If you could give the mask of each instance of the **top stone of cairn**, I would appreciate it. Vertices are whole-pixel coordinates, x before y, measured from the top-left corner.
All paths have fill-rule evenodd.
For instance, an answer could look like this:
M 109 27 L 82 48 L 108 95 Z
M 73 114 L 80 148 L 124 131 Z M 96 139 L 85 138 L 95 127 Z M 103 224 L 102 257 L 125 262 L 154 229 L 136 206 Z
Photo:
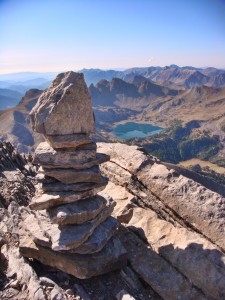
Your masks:
M 94 132 L 94 118 L 92 108 L 91 97 L 90 95 L 82 73 L 76 73 L 72 71 L 58 74 L 50 86 L 40 97 L 37 103 L 32 110 L 30 114 L 33 128 L 34 131 L 47 135 L 56 135 L 79 134 L 89 134 Z

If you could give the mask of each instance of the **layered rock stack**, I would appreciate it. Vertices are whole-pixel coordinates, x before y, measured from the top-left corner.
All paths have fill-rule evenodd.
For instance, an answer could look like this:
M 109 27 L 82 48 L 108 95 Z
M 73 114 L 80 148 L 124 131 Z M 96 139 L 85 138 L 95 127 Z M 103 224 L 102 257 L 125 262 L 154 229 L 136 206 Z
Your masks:
M 126 261 L 126 254 L 117 235 L 118 222 L 111 215 L 115 203 L 109 198 L 107 199 L 97 194 L 104 189 L 109 180 L 101 175 L 98 165 L 110 159 L 108 155 L 96 153 L 96 144 L 91 141 L 90 134 L 94 132 L 94 119 L 90 96 L 82 74 L 71 72 L 66 72 L 58 75 L 51 85 L 42 95 L 31 113 L 31 119 L 34 131 L 44 134 L 46 140 L 37 147 L 34 158 L 34 163 L 41 165 L 37 177 L 40 185 L 30 205 L 33 213 L 23 212 L 23 237 L 20 244 L 21 255 L 38 259 L 43 263 L 60 269 L 79 278 L 87 278 L 101 274 L 122 266 Z

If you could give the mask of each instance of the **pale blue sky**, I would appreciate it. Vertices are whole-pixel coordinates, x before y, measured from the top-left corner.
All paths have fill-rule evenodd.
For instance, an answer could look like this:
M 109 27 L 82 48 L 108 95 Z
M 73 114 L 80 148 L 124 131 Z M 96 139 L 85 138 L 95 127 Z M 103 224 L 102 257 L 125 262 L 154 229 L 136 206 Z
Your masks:
M 157 65 L 163 66 L 171 64 L 201 66 L 199 67 L 212 66 L 225 68 L 225 0 L 0 0 L 0 73 L 5 73 L 21 71 L 62 71 L 70 69 L 77 70 L 83 68 L 124 68 Z

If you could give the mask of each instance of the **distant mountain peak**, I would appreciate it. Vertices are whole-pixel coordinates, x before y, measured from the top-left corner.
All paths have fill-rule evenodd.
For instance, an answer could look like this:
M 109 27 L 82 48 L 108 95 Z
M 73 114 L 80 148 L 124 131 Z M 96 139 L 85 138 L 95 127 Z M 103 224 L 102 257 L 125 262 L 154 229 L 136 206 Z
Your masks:
M 175 64 L 172 64 L 168 67 L 172 68 L 176 68 L 179 69 L 180 67 L 179 66 Z

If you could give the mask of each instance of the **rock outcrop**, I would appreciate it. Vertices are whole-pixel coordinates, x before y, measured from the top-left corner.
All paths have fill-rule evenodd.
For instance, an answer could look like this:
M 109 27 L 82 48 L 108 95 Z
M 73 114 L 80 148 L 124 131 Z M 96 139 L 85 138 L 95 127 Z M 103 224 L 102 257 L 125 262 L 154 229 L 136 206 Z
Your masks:
M 216 300 L 225 299 L 225 255 L 224 232 L 225 199 L 223 195 L 211 190 L 209 186 L 201 184 L 203 179 L 196 181 L 196 177 L 171 164 L 162 163 L 154 157 L 145 153 L 142 148 L 116 143 L 99 143 L 96 154 L 96 144 L 90 139 L 91 125 L 88 129 L 85 124 L 79 132 L 62 133 L 57 130 L 55 136 L 45 132 L 46 141 L 39 145 L 34 156 L 35 167 L 31 165 L 31 157 L 18 154 L 9 143 L 3 142 L 0 147 L 0 299 L 103 299 L 134 299 L 138 300 L 153 299 Z M 74 75 L 67 74 L 51 86 L 53 98 L 50 102 L 54 110 L 47 106 L 43 119 L 38 116 L 36 107 L 34 115 L 34 128 L 45 131 L 46 124 L 51 124 L 53 133 L 55 119 L 49 118 L 49 114 L 61 111 L 58 101 L 68 101 L 66 91 L 75 89 L 73 85 L 67 83 Z M 34 182 L 38 182 L 34 198 Z M 40 165 L 35 181 L 33 177 L 38 169 L 37 165 Z M 42 97 L 41 107 L 47 104 Z M 52 96 L 46 92 L 46 100 Z M 64 92 L 58 92 L 62 86 Z M 80 88 L 80 92 L 85 91 L 85 88 Z M 77 83 L 81 84 L 80 78 Z M 70 101 L 68 107 L 72 105 Z
M 27 205 L 34 194 L 35 190 L 34 185 L 36 181 L 34 178 L 36 171 L 31 162 L 32 158 L 28 155 L 22 155 L 17 152 L 14 148 L 10 142 L 2 141 L 4 142 L 0 142 L 0 207 L 7 208 L 10 203 L 14 201 L 21 205 Z
M 171 165 L 167 167 L 157 159 L 143 152 L 142 148 L 120 144 L 98 144 L 99 152 L 111 155 L 111 159 L 100 166 L 101 172 L 111 179 L 103 191 L 86 199 L 61 205 L 54 204 L 45 211 L 43 208 L 31 211 L 29 207 L 19 206 L 15 198 L 8 200 L 10 196 L 10 187 L 5 197 L 9 205 L 8 209 L 0 208 L 0 243 L 2 243 L 0 260 L 0 299 L 7 299 L 76 299 L 79 295 L 80 299 L 134 299 L 138 300 L 183 299 L 219 299 L 225 299 L 225 257 L 223 248 L 219 244 L 215 225 L 213 236 L 210 230 L 203 234 L 203 228 L 210 227 L 206 212 L 210 213 L 211 207 L 204 206 L 204 200 L 215 201 L 214 210 L 223 213 L 223 197 L 202 186 L 191 178 L 187 178 Z M 19 156 L 6 142 L 2 159 L 8 162 L 7 172 L 13 172 L 17 169 L 25 172 L 23 164 L 17 163 L 11 158 Z M 65 231 L 66 225 L 69 233 L 63 241 L 67 248 L 76 242 L 77 248 L 56 250 L 60 242 L 60 230 Z M 73 277 L 79 273 L 82 278 L 95 275 L 99 268 L 109 273 L 83 280 Z M 48 185 L 54 183 L 54 178 L 46 178 L 43 174 L 37 178 L 41 184 L 46 180 Z M 128 264 L 120 270 L 109 272 L 108 266 L 118 268 L 122 266 L 127 257 Z M 25 260 L 18 252 L 18 243 L 21 251 L 25 256 L 36 258 L 38 260 Z M 112 213 L 113 217 L 109 216 L 111 209 L 111 197 L 117 203 Z M 222 218 L 213 218 L 212 224 L 222 224 Z M 176 203 L 185 203 L 186 214 L 179 207 Z M 174 191 L 176 187 L 183 192 L 170 194 L 170 188 Z M 24 172 L 27 181 L 31 181 L 32 177 Z M 205 219 L 204 227 L 200 227 L 203 214 Z M 27 202 L 31 197 L 33 188 L 27 196 Z M 183 191 L 178 183 L 185 182 Z M 71 185 L 77 185 L 60 183 L 59 187 Z M 92 232 L 92 234 L 83 242 L 84 237 Z M 81 230 L 84 223 L 88 231 Z M 199 222 L 195 222 L 197 213 L 199 216 Z M 71 195 L 76 192 L 66 191 Z M 78 232 L 72 228 L 80 228 Z M 118 220 L 121 224 L 118 230 Z M 178 199 L 182 194 L 183 200 Z M 201 193 L 203 188 L 203 199 Z
M 110 161 L 101 165 L 101 170 L 110 180 L 109 184 L 101 194 L 106 194 L 113 197 L 117 204 L 114 211 L 118 219 L 126 225 L 123 236 L 124 245 L 128 252 L 128 260 L 135 271 L 164 299 L 225 299 L 225 278 L 224 229 L 225 199 L 219 194 L 215 193 L 191 179 L 184 176 L 173 169 L 171 164 L 169 169 L 155 158 L 145 153 L 142 148 L 117 143 L 113 144 L 99 143 L 98 148 L 100 152 L 111 156 Z
M 31 118 L 34 131 L 44 134 L 48 140 L 37 147 L 34 157 L 34 163 L 40 165 L 38 178 L 40 182 L 35 195 L 30 204 L 30 208 L 37 211 L 23 213 L 20 229 L 20 252 L 23 256 L 37 259 L 43 263 L 61 270 L 82 279 L 98 275 L 122 267 L 126 262 L 126 252 L 118 236 L 117 230 L 119 223 L 111 214 L 115 205 L 111 198 L 106 199 L 96 194 L 103 190 L 109 181 L 102 176 L 98 165 L 109 160 L 109 156 L 104 154 L 96 154 L 96 144 L 92 142 L 89 136 L 94 130 L 94 122 L 90 96 L 82 74 L 71 72 L 66 72 L 58 75 L 48 90 L 43 93 L 31 113 Z
M 32 121 L 34 131 L 47 135 L 52 135 L 85 134 L 89 134 L 94 132 L 94 118 L 92 109 L 91 98 L 82 73 L 66 72 L 68 73 L 62 73 L 57 76 L 51 85 L 39 98 L 38 102 L 32 110 L 30 114 Z

